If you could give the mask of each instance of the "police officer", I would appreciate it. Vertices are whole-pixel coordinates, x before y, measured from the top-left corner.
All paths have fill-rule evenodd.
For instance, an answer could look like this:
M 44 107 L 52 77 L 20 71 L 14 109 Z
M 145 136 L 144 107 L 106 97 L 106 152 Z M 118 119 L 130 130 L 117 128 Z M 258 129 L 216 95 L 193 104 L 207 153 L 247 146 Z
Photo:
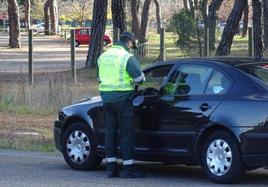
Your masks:
M 132 48 L 136 48 L 135 39 L 131 33 L 127 32 L 123 32 L 120 36 L 120 41 L 115 43 L 112 47 L 101 55 L 98 60 L 98 77 L 100 82 L 99 87 L 100 95 L 103 101 L 105 130 L 105 148 L 107 175 L 108 178 L 119 176 L 117 164 L 116 152 L 117 148 L 117 130 L 120 129 L 120 145 L 122 153 L 123 163 L 123 171 L 120 177 L 129 178 L 145 177 L 145 174 L 135 168 L 134 151 L 135 142 L 134 141 L 134 127 L 133 123 L 134 119 L 134 109 L 132 103 L 134 89 L 134 85 L 142 83 L 144 79 L 144 75 L 141 70 L 139 62 L 129 51 Z

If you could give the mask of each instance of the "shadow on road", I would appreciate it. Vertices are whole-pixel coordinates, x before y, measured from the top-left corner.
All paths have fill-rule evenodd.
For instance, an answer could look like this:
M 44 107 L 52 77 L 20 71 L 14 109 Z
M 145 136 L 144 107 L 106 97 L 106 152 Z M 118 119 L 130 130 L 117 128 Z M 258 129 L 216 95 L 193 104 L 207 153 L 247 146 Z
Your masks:
M 202 186 L 205 184 L 212 184 L 210 185 L 215 186 L 215 184 L 208 179 L 204 172 L 203 168 L 196 166 L 173 165 L 167 165 L 159 163 L 149 163 L 145 162 L 147 163 L 138 163 L 138 167 L 147 174 L 147 178 L 142 180 L 164 180 L 173 181 L 175 182 L 177 180 L 181 181 L 185 181 L 188 183 L 200 184 Z M 236 185 L 243 186 L 260 186 L 258 185 L 264 186 L 268 185 L 268 170 L 261 169 L 257 169 L 259 170 L 248 171 L 243 177 Z M 94 171 L 89 171 L 92 172 L 105 172 L 105 166 L 103 163 L 98 169 Z M 122 166 L 120 164 L 120 170 L 122 170 Z M 63 169 L 65 168 L 60 168 Z

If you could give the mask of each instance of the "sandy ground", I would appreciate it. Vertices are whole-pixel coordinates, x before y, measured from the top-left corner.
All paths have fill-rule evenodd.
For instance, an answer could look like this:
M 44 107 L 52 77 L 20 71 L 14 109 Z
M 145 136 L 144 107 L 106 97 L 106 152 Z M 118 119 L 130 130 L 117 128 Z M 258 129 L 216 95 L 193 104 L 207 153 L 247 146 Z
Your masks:
M 36 140 L 40 142 L 41 145 L 43 140 L 44 141 L 48 141 L 53 142 L 53 123 L 56 118 L 56 115 L 43 115 L 21 114 L 17 114 L 13 112 L 6 112 L 2 111 L 1 113 L 0 111 L 0 132 L 1 138 L 6 140 L 10 142 L 14 141 L 22 141 L 19 143 L 23 144 L 23 141 L 26 139 L 35 141 Z
M 41 34 L 33 37 L 33 66 L 34 72 L 53 72 L 70 70 L 71 68 L 70 45 L 69 40 L 64 39 L 59 36 L 46 36 Z M 21 49 L 10 49 L 8 46 L 8 33 L 0 32 L 0 73 L 8 72 L 13 73 L 17 72 L 23 73 L 28 72 L 28 37 L 26 33 L 21 34 Z M 78 69 L 83 68 L 85 64 L 87 53 L 88 47 L 87 45 L 76 48 L 76 61 Z

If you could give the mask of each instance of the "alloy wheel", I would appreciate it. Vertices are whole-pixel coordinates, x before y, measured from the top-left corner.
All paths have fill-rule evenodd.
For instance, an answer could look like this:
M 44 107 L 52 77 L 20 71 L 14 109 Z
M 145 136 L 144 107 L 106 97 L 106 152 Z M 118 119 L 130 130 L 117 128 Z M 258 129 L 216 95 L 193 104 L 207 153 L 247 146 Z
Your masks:
M 212 141 L 210 145 L 208 147 L 206 157 L 207 165 L 211 173 L 212 173 L 216 176 L 222 176 L 226 174 L 230 168 L 232 163 L 232 151 L 228 143 L 225 141 L 221 139 L 217 139 L 213 141 Z
M 67 153 L 70 158 L 73 162 L 77 164 L 81 164 L 85 162 L 88 157 L 90 153 L 90 143 L 89 139 L 85 133 L 79 130 L 77 130 L 70 134 L 70 135 L 68 138 L 66 146 L 67 148 Z

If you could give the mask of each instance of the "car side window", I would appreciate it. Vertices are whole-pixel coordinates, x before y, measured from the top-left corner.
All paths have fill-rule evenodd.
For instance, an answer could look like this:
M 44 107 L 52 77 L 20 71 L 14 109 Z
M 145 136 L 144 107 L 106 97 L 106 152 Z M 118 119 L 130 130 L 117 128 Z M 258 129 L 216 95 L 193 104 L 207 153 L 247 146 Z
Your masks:
M 207 88 L 205 92 L 205 94 L 222 94 L 226 93 L 226 92 L 229 88 L 231 84 L 229 80 L 226 77 L 226 76 L 218 71 L 214 71 L 212 75 L 210 80 L 209 80 Z
M 160 89 L 163 84 L 163 82 L 167 76 L 172 66 L 164 66 L 162 67 L 158 67 L 154 69 L 150 70 L 146 72 L 145 73 L 146 80 L 143 84 L 139 86 L 139 90 L 142 90 L 148 88 L 154 88 L 158 90 L 160 90 Z
M 164 95 L 186 95 L 184 94 L 190 95 L 203 94 L 205 87 L 210 76 L 214 69 L 208 66 L 192 64 L 187 65 L 185 64 L 180 66 L 177 70 L 172 73 L 169 80 L 165 86 L 164 85 L 163 91 Z
M 84 29 L 82 30 L 80 30 L 79 34 L 83 35 L 88 34 L 88 30 Z

